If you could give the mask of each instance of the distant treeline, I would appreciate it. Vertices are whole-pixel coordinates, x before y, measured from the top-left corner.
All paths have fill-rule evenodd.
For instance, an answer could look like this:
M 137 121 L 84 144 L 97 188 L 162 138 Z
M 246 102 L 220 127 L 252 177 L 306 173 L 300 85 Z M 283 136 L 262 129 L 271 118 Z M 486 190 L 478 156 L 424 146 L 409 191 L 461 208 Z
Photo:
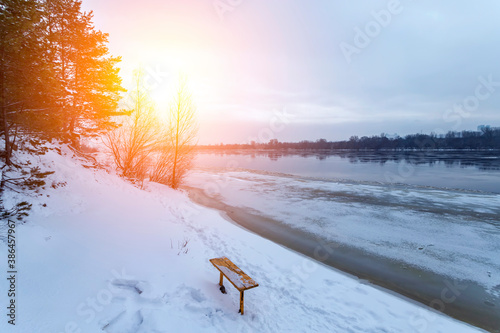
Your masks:
M 352 136 L 349 140 L 332 142 L 325 139 L 321 139 L 314 141 L 309 141 L 305 140 L 298 142 L 280 142 L 276 139 L 271 140 L 267 143 L 258 143 L 253 141 L 248 144 L 221 144 L 217 145 L 203 146 L 204 148 L 229 149 L 285 149 L 318 150 L 340 150 L 344 149 L 355 150 L 420 150 L 439 149 L 448 150 L 452 149 L 465 150 L 469 149 L 473 150 L 484 149 L 500 149 L 500 128 L 482 127 L 480 131 L 451 131 L 444 135 L 430 134 L 413 134 L 402 137 L 397 135 L 390 137 L 384 134 L 369 137 L 365 136 L 361 137 L 356 136 Z

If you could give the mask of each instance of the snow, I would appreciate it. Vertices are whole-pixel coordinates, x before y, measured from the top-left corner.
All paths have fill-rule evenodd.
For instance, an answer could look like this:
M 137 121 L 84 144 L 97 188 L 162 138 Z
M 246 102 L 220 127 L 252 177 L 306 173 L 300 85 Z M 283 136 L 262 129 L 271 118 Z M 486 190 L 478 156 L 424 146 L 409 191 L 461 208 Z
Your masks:
M 240 228 L 223 218 L 219 212 L 198 206 L 189 200 L 186 194 L 152 183 L 146 183 L 141 190 L 111 172 L 84 168 L 67 147 L 62 147 L 62 156 L 53 150 L 42 156 L 18 155 L 19 159 L 56 172 L 49 177 L 48 185 L 33 196 L 11 192 L 3 196 L 7 207 L 22 199 L 34 204 L 27 222 L 17 226 L 18 293 L 16 327 L 9 325 L 4 315 L 0 323 L 0 332 L 106 332 L 110 333 L 157 332 L 476 332 L 480 330 L 336 271 Z M 219 274 L 208 259 L 227 256 L 260 285 L 245 294 L 245 316 L 238 315 L 239 292 L 229 285 L 225 296 L 218 290 Z M 6 244 L 0 241 L 0 271 L 6 272 Z M 7 279 L 0 279 L 0 290 L 7 290 Z M 66 182 L 64 187 L 51 188 L 50 183 Z
M 340 182 L 244 171 L 223 171 L 197 170 L 190 175 L 187 182 L 189 186 L 203 189 L 206 193 L 231 206 L 242 208 L 273 219 L 298 229 L 305 230 L 337 243 L 350 245 L 380 256 L 427 269 L 458 280 L 472 280 L 488 288 L 491 293 L 495 293 L 500 275 L 500 245 L 498 241 L 500 234 L 500 195 L 443 190 L 439 189 L 411 187 L 387 187 L 387 185 Z

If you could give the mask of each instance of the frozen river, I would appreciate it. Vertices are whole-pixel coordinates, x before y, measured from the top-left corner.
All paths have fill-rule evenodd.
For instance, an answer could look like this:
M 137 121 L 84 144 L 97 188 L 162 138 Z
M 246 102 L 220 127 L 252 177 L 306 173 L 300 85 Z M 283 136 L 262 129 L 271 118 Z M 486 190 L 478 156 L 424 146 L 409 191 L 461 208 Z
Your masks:
M 460 319 L 488 329 L 500 327 L 500 200 L 498 158 L 492 155 L 444 156 L 405 156 L 365 154 L 348 154 L 344 156 L 261 154 L 240 154 L 219 155 L 213 154 L 199 154 L 196 161 L 196 169 L 187 177 L 187 185 L 193 198 L 201 203 L 224 211 L 238 224 L 269 239 L 317 259 L 319 245 L 322 255 L 319 261 L 398 292 Z

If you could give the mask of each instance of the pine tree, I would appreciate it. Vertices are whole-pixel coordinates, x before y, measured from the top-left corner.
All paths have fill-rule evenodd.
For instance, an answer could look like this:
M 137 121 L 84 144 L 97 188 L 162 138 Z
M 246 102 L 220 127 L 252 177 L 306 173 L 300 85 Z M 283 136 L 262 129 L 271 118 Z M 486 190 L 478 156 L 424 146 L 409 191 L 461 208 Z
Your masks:
M 72 102 L 72 110 L 69 119 L 68 129 L 72 134 L 78 126 L 86 131 L 100 129 L 104 124 L 106 118 L 116 109 L 120 94 L 124 90 L 121 86 L 121 79 L 119 75 L 119 70 L 116 66 L 122 58 L 109 56 L 109 51 L 106 45 L 108 41 L 108 35 L 94 29 L 92 25 L 93 12 L 82 14 L 77 23 L 75 31 L 73 75 L 71 80 Z M 90 121 L 91 126 L 87 125 Z
M 38 75 L 40 74 L 39 41 L 40 36 L 37 32 L 41 21 L 39 3 L 35 1 L 23 0 L 4 0 L 0 5 L 0 110 L 1 130 L 4 140 L 4 155 L 6 164 L 10 166 L 13 142 L 11 142 L 11 129 L 17 125 L 16 121 L 17 111 L 31 107 L 40 97 L 40 82 Z
M 72 136 L 76 133 L 86 131 L 100 129 L 105 122 L 106 117 L 116 108 L 120 95 L 124 90 L 121 86 L 121 79 L 118 74 L 119 70 L 116 66 L 122 59 L 109 56 L 109 51 L 107 47 L 108 35 L 96 30 L 92 23 L 93 13 L 81 13 L 81 1 L 73 0 L 45 0 L 45 6 L 49 25 L 50 55 L 56 79 L 53 98 L 59 110 L 53 114 L 60 120 L 61 131 Z
M 77 134 L 85 134 L 90 131 L 104 129 L 109 115 L 115 110 L 122 91 L 121 80 L 117 66 L 121 58 L 109 56 L 108 35 L 95 29 L 92 23 L 93 13 L 82 13 L 80 0 L 2 0 L 0 8 L 0 133 L 4 136 L 6 161 L 9 164 L 13 144 L 11 139 L 13 127 L 50 137 L 71 138 L 77 143 Z

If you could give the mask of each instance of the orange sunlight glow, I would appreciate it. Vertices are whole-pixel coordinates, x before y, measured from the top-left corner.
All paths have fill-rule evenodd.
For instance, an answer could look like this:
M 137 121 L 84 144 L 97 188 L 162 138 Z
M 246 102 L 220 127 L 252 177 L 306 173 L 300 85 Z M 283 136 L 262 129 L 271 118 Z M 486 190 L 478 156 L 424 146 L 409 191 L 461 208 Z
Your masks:
M 198 116 L 202 122 L 204 116 L 209 117 L 208 110 L 212 109 L 211 105 L 226 98 L 217 83 L 223 81 L 222 75 L 222 71 L 216 71 L 217 66 L 207 53 L 192 48 L 187 49 L 181 45 L 167 46 L 162 52 L 158 52 L 158 45 L 151 45 L 149 49 L 143 49 L 144 54 L 149 55 L 153 54 L 162 56 L 161 58 L 157 57 L 153 59 L 147 57 L 138 63 L 142 65 L 134 64 L 126 64 L 132 69 L 142 67 L 145 71 L 147 84 L 148 84 L 152 100 L 156 104 L 159 114 L 163 117 L 168 114 L 169 104 L 175 93 L 180 76 L 186 76 L 188 83 L 188 87 L 198 111 Z

